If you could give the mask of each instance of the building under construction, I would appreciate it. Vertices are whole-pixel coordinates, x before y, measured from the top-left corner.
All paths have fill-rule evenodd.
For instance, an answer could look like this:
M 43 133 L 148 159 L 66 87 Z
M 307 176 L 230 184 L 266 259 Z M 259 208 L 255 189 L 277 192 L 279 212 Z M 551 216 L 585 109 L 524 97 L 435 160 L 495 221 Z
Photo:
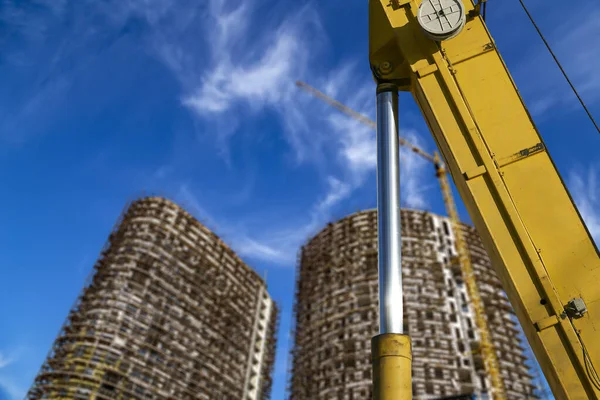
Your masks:
M 378 334 L 377 210 L 371 210 L 354 214 L 326 227 L 303 247 L 298 265 L 295 314 L 295 338 L 290 387 L 290 400 L 334 399 L 347 400 L 371 399 L 371 337 Z M 457 262 L 454 237 L 448 219 L 422 211 L 402 210 L 402 263 L 404 298 L 404 332 L 412 337 L 413 353 L 413 394 L 415 399 L 434 399 L 463 394 L 489 399 L 490 378 L 486 373 L 473 312 L 460 267 Z M 519 336 L 516 318 L 495 274 L 479 237 L 471 226 L 462 225 L 463 234 L 466 239 L 494 345 L 499 359 L 499 367 L 507 399 L 534 399 L 534 387 Z
M 270 397 L 271 376 L 274 359 L 277 307 L 268 295 L 265 283 L 258 274 L 241 261 L 217 236 L 182 209 L 168 200 L 153 197 L 139 200 L 130 205 L 109 240 L 95 266 L 95 273 L 71 311 L 35 381 L 27 396 L 28 399 L 64 398 L 77 399 L 266 399 Z

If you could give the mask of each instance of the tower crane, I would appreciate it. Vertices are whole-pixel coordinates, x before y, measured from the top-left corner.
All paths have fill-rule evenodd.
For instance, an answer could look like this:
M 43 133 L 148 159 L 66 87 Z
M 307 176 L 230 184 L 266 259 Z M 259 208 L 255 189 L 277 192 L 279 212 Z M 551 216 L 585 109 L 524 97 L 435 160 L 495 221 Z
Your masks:
M 468 248 L 462 230 L 458 213 L 448 178 L 447 171 L 437 151 L 432 155 L 398 136 L 399 145 L 406 147 L 435 166 L 435 174 L 438 179 L 447 213 L 451 223 L 451 227 L 454 235 L 458 262 L 471 300 L 476 322 L 481 339 L 480 349 L 486 370 L 490 378 L 492 392 L 496 399 L 505 398 L 503 381 L 499 369 L 497 353 L 492 340 L 488 325 L 483 303 L 478 289 Z M 298 80 L 295 85 L 352 118 L 373 129 L 377 129 L 377 124 L 366 116 L 359 113 L 308 84 Z

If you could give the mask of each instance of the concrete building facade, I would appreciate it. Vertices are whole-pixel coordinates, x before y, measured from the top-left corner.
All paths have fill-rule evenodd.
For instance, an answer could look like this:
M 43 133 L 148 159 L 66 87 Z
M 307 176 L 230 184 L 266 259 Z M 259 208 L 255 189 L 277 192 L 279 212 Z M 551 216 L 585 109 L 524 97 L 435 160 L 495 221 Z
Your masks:
M 295 312 L 295 339 L 289 391 L 291 400 L 327 399 L 346 400 L 372 399 L 370 351 L 370 340 L 378 331 L 377 213 L 375 209 L 354 214 L 328 226 L 309 241 L 302 249 L 298 265 Z M 479 336 L 469 298 L 457 260 L 453 234 L 446 218 L 420 211 L 402 210 L 402 262 L 405 311 L 404 330 L 413 340 L 413 395 L 415 399 L 433 399 L 470 393 L 480 398 L 490 398 L 488 391 L 490 384 L 479 349 Z M 516 319 L 474 227 L 463 225 L 493 341 L 497 351 L 507 397 L 511 399 L 534 399 L 534 389 L 519 336 Z
M 28 399 L 66 398 L 75 399 L 230 399 L 256 400 L 269 398 L 274 360 L 277 307 L 268 294 L 265 282 L 213 233 L 176 204 L 162 198 L 150 197 L 133 202 L 123 215 L 94 267 L 95 271 L 69 315 L 27 396 Z

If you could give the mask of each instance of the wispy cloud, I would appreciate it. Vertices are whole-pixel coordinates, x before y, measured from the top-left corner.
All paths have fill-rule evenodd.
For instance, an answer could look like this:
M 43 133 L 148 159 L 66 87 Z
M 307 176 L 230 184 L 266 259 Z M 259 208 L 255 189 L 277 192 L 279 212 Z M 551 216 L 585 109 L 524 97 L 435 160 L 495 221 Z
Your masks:
M 227 155 L 228 140 L 242 123 L 243 118 L 248 118 L 267 108 L 278 113 L 284 129 L 284 136 L 293 149 L 298 160 L 303 160 L 312 147 L 299 134 L 302 127 L 296 102 L 297 90 L 293 83 L 305 74 L 313 52 L 317 52 L 319 46 L 321 29 L 318 15 L 310 6 L 294 10 L 293 15 L 283 16 L 277 25 L 260 27 L 258 20 L 252 20 L 254 2 L 248 1 L 231 10 L 228 2 L 221 0 L 212 0 L 210 9 L 211 17 L 207 27 L 211 34 L 211 64 L 201 74 L 199 79 L 186 74 L 186 93 L 182 102 L 201 118 L 218 123 L 226 117 L 227 124 L 219 123 L 217 138 L 221 151 Z
M 291 101 L 295 92 L 294 82 L 303 75 L 308 66 L 310 57 L 317 52 L 322 34 L 319 16 L 311 6 L 297 6 L 280 13 L 272 7 L 269 12 L 270 18 L 258 15 L 259 1 L 253 0 L 232 3 L 224 0 L 210 0 L 205 2 L 162 0 L 130 0 L 126 2 L 109 1 L 107 5 L 99 6 L 115 25 L 124 25 L 133 16 L 143 19 L 149 27 L 148 42 L 156 55 L 174 74 L 181 84 L 181 103 L 203 121 L 205 130 L 213 136 L 224 156 L 228 156 L 229 140 L 244 120 L 267 107 L 286 116 L 288 112 L 283 112 Z M 288 135 L 287 139 L 295 146 L 293 135 Z
M 349 181 L 354 188 L 363 184 L 364 179 L 375 170 L 377 159 L 376 135 L 374 130 L 342 114 L 335 109 L 329 114 L 328 122 L 337 139 L 339 156 L 346 167 L 346 176 L 350 176 Z M 427 206 L 428 202 L 425 195 L 428 188 L 427 184 L 430 180 L 426 174 L 427 168 L 432 168 L 428 162 L 405 147 L 400 148 L 401 190 L 403 205 L 408 207 L 423 208 Z M 339 79 L 334 79 L 326 86 L 326 91 L 333 96 L 337 96 L 346 104 L 358 111 L 373 118 L 374 100 L 374 87 L 372 83 L 367 81 L 355 91 L 348 93 L 343 90 L 345 81 L 351 81 L 352 68 L 345 67 L 337 75 Z M 424 141 L 415 129 L 401 129 L 400 135 L 415 146 L 425 149 Z
M 579 91 L 591 101 L 595 101 L 600 99 L 600 77 L 598 73 L 598 65 L 600 65 L 600 53 L 597 48 L 589 45 L 589 39 L 600 37 L 600 26 L 597 21 L 600 20 L 600 10 L 592 11 L 586 10 L 583 18 L 576 16 L 557 33 L 561 38 L 558 42 L 558 49 L 562 54 L 567 66 L 572 74 L 572 77 L 578 85 Z
M 315 219 L 321 216 L 327 216 L 332 207 L 333 207 L 348 196 L 352 189 L 351 185 L 342 181 L 330 175 L 327 180 L 328 184 L 328 190 L 326 196 L 315 205 L 313 212 L 315 215 Z
M 434 169 L 433 165 L 412 151 L 405 147 L 401 147 L 400 154 L 400 165 L 401 199 L 404 206 L 419 209 L 423 209 L 427 207 L 429 203 L 426 196 L 428 190 L 432 188 L 431 182 Z M 419 134 L 415 130 L 409 129 L 402 132 L 407 141 L 420 148 L 424 148 L 423 142 Z
M 341 143 L 340 152 L 346 163 L 351 176 L 352 186 L 360 186 L 368 173 L 376 169 L 377 155 L 375 132 L 371 129 L 347 117 L 339 115 L 331 115 L 330 120 L 331 125 L 338 131 Z M 426 174 L 429 169 L 434 170 L 429 162 L 405 147 L 401 147 L 400 152 L 401 189 L 403 205 L 415 208 L 424 208 L 429 204 L 425 195 L 429 187 L 427 184 L 430 180 Z M 400 133 L 409 142 L 418 147 L 424 148 L 423 142 L 416 130 L 410 129 L 405 129 Z
M 43 40 L 48 29 L 49 21 L 49 16 L 53 16 L 59 15 L 64 11 L 65 1 L 60 0 L 56 1 L 36 1 L 34 5 L 30 4 L 25 6 L 19 0 L 3 0 L 0 5 L 0 21 L 3 26 L 4 33 L 9 32 L 10 34 L 3 34 L 0 38 L 0 44 L 5 44 L 10 45 L 8 38 L 15 40 L 23 39 L 36 42 Z M 42 12 L 35 12 L 40 8 Z M 44 11 L 51 11 L 49 15 Z M 5 57 L 6 53 L 1 56 Z
M 10 374 L 3 371 L 7 369 L 17 362 L 19 359 L 19 355 L 23 349 L 18 347 L 8 354 L 0 351 L 0 396 L 3 390 L 11 399 L 18 400 L 23 399 L 26 391 Z
M 325 189 L 322 193 L 306 211 L 303 218 L 282 225 L 281 221 L 265 222 L 258 228 L 253 228 L 239 220 L 234 226 L 230 226 L 226 218 L 213 218 L 196 199 L 190 204 L 198 204 L 195 208 L 223 234 L 224 238 L 240 255 L 261 260 L 292 265 L 298 250 L 305 241 L 331 220 L 333 211 L 369 178 L 373 178 L 376 165 L 376 140 L 374 130 L 344 115 L 317 99 L 298 92 L 288 93 L 284 91 L 276 94 L 247 91 L 228 96 L 216 107 L 208 107 L 196 111 L 199 116 L 222 115 L 221 108 L 234 108 L 238 106 L 237 102 L 251 102 L 254 97 L 259 104 L 271 107 L 280 112 L 284 133 L 299 162 L 314 162 L 321 165 Z M 348 62 L 322 76 L 313 76 L 313 81 L 323 88 L 325 92 L 358 111 L 374 118 L 374 86 L 369 76 L 362 76 L 356 70 L 355 63 Z M 404 206 L 419 208 L 427 207 L 426 191 L 428 179 L 423 173 L 430 165 L 411 151 L 401 149 L 401 183 Z M 416 130 L 407 129 L 401 133 L 416 145 L 423 146 L 422 142 Z M 293 76 L 286 76 L 279 88 L 284 88 L 293 83 Z M 347 82 L 361 82 L 350 87 Z M 192 193 L 188 190 L 185 196 L 192 198 Z M 208 86 L 202 85 L 202 91 Z M 298 90 L 290 86 L 290 90 Z
M 161 57 L 182 83 L 182 101 L 202 122 L 215 124 L 218 147 L 227 156 L 229 142 L 242 121 L 266 110 L 276 113 L 282 128 L 281 133 L 286 140 L 297 164 L 318 165 L 325 190 L 306 211 L 305 217 L 286 226 L 277 221 L 278 228 L 253 230 L 239 220 L 232 227 L 227 218 L 214 218 L 184 185 L 179 194 L 194 207 L 198 216 L 212 224 L 241 255 L 277 262 L 292 262 L 298 249 L 306 238 L 329 221 L 333 210 L 363 184 L 376 167 L 375 132 L 318 101 L 295 88 L 295 80 L 305 79 L 356 110 L 374 116 L 374 85 L 368 69 L 358 70 L 359 62 L 347 61 L 327 72 L 319 69 L 315 56 L 326 42 L 318 13 L 308 6 L 293 10 L 273 25 L 259 26 L 254 13 L 255 2 L 249 1 L 234 6 L 223 0 L 210 0 L 204 20 L 205 31 L 210 33 L 209 52 L 201 56 L 185 42 L 162 40 L 160 47 Z M 419 182 L 423 165 L 411 152 L 403 153 L 403 182 L 408 206 L 420 207 L 426 204 Z M 201 69 L 195 57 L 208 58 Z M 417 141 L 416 132 L 411 133 Z
M 275 221 L 264 221 L 257 227 L 242 220 L 234 223 L 227 216 L 216 216 L 209 211 L 187 185 L 181 185 L 178 197 L 192 212 L 199 219 L 217 232 L 240 256 L 290 266 L 294 264 L 296 255 L 302 244 L 330 221 L 332 217 L 332 212 L 360 186 L 365 172 L 352 173 L 346 181 L 329 174 L 326 178 L 326 190 L 313 204 L 300 219 L 292 219 L 288 222 L 284 219 L 279 218 Z M 432 166 L 409 150 L 401 149 L 401 192 L 404 206 L 424 209 L 428 204 L 425 194 L 429 187 L 425 182 L 432 182 L 424 174 Z M 406 137 L 416 145 L 422 144 L 416 131 L 407 131 Z M 374 169 L 375 165 L 369 164 L 368 170 Z
M 600 54 L 595 47 L 589 45 L 590 38 L 600 37 L 600 26 L 597 22 L 600 18 L 600 11 L 592 11 L 586 10 L 581 13 L 573 13 L 560 25 L 551 30 L 547 29 L 549 42 L 578 90 L 587 103 L 596 103 L 600 98 L 600 76 L 597 72 L 600 61 Z M 517 75 L 523 78 L 523 89 L 532 100 L 529 109 L 535 115 L 541 115 L 558 107 L 568 110 L 578 107 L 578 103 L 545 47 L 542 47 L 536 37 L 539 50 L 523 59 L 520 67 L 515 71 Z M 542 17 L 550 17 L 551 12 L 546 15 L 541 14 Z M 548 11 L 546 6 L 544 10 Z
M 257 62 L 246 65 L 235 65 L 227 58 L 221 59 L 214 68 L 206 74 L 200 87 L 196 92 L 184 99 L 184 104 L 188 106 L 195 112 L 201 115 L 226 112 L 232 109 L 236 101 L 245 101 L 252 102 L 252 107 L 260 107 L 266 104 L 274 103 L 281 99 L 283 89 L 290 84 L 297 57 L 300 53 L 299 44 L 292 34 L 282 29 L 275 34 L 276 41 L 266 51 Z
M 178 191 L 177 196 L 189 209 L 196 217 L 210 228 L 216 227 L 217 222 L 210 212 L 205 209 L 196 195 L 194 195 L 187 184 L 181 184 Z
M 327 122 L 326 126 L 332 137 L 339 161 L 351 176 L 355 185 L 361 183 L 367 173 L 374 170 L 376 166 L 376 150 L 375 133 L 373 129 L 345 115 L 330 106 L 323 103 L 319 100 L 313 99 L 313 104 L 317 104 L 319 112 Z M 328 74 L 315 81 L 319 88 L 323 89 L 326 94 L 339 101 L 356 111 L 368 116 L 374 119 L 375 99 L 375 86 L 368 71 L 357 72 L 357 62 L 350 61 L 342 64 Z M 306 117 L 314 120 L 314 116 L 308 115 Z
M 46 122 L 46 118 L 60 106 L 63 97 L 70 87 L 70 82 L 64 77 L 57 77 L 35 88 L 37 89 L 22 103 L 20 108 L 16 112 L 5 112 L 0 111 L 0 137 L 1 137 L 11 142 L 21 144 L 31 137 L 34 133 L 38 132 L 40 127 Z
M 189 0 L 131 0 L 125 1 L 109 0 L 101 3 L 88 1 L 95 13 L 118 30 L 125 29 L 131 21 L 142 21 L 145 26 L 141 39 L 181 84 L 181 101 L 211 135 L 215 136 L 216 144 L 226 157 L 229 151 L 230 139 L 246 119 L 262 114 L 275 115 L 281 129 L 273 131 L 286 140 L 295 165 L 316 166 L 320 173 L 320 182 L 314 187 L 321 188 L 302 220 L 280 228 L 275 234 L 265 231 L 251 233 L 242 220 L 233 224 L 208 212 L 204 203 L 195 198 L 190 187 L 182 184 L 177 193 L 203 221 L 227 235 L 242 254 L 281 261 L 293 258 L 298 247 L 307 237 L 331 218 L 332 211 L 364 184 L 376 167 L 375 132 L 295 88 L 295 80 L 304 79 L 360 112 L 374 117 L 374 85 L 367 66 L 357 60 L 346 60 L 334 68 L 324 69 L 317 60 L 328 44 L 318 12 L 310 5 L 275 10 L 268 19 L 258 15 L 260 3 L 256 0 L 232 3 L 224 0 L 211 0 L 202 4 Z M 417 207 L 427 204 L 419 183 L 422 164 L 412 153 L 403 153 L 402 184 L 406 194 L 406 205 Z M 45 95 L 40 99 L 33 98 L 22 110 L 24 118 L 51 102 L 56 93 Z M 164 168 L 154 171 L 154 179 L 175 179 L 176 172 Z M 66 4 L 63 0 L 52 9 L 55 15 L 65 14 Z
M 200 221 L 216 233 L 224 237 L 227 243 L 240 255 L 256 259 L 274 262 L 286 262 L 290 260 L 290 255 L 286 254 L 284 249 L 279 249 L 265 242 L 261 242 L 247 234 L 247 230 L 239 224 L 233 224 L 230 219 L 223 217 L 216 217 L 209 211 L 204 206 L 196 194 L 194 194 L 187 184 L 181 184 L 176 196 L 179 201 Z
M 25 389 L 15 382 L 15 380 L 6 376 L 0 375 L 0 388 L 6 392 L 10 397 L 11 399 L 16 400 L 20 400 L 24 398 L 26 393 L 26 389 Z
M 0 369 L 6 367 L 14 362 L 14 358 L 12 357 L 7 356 L 1 352 L 0 353 Z
M 210 17 L 206 29 L 210 36 L 210 47 L 213 64 L 201 74 L 200 85 L 184 98 L 184 104 L 200 115 L 222 114 L 233 109 L 240 102 L 244 102 L 256 109 L 279 102 L 305 64 L 307 52 L 306 45 L 298 30 L 300 26 L 307 22 L 301 18 L 283 21 L 267 38 L 253 36 L 249 41 L 250 31 L 250 20 L 252 2 L 245 2 L 231 10 L 231 3 L 223 0 L 211 0 L 210 5 Z M 240 50 L 240 44 L 244 45 L 244 50 Z
M 283 252 L 287 249 L 277 249 L 265 243 L 262 243 L 250 238 L 244 234 L 237 237 L 233 237 L 233 247 L 240 255 L 254 259 L 262 260 L 277 263 L 283 262 L 287 264 L 293 261 L 293 254 L 287 254 Z
M 222 237 L 237 253 L 244 257 L 290 266 L 294 265 L 297 253 L 302 243 L 330 220 L 332 210 L 351 193 L 352 187 L 330 175 L 327 180 L 328 187 L 324 195 L 320 198 L 307 210 L 305 218 L 294 219 L 288 223 L 280 218 L 273 221 L 263 221 L 259 227 L 252 227 L 253 224 L 245 224 L 243 220 L 233 223 L 231 219 L 225 216 L 215 216 L 201 204 L 201 200 L 185 185 L 181 186 L 177 198 L 181 201 L 182 205 L 190 210 L 192 214 Z
M 322 197 L 317 200 L 307 212 L 305 217 L 299 222 L 293 222 L 272 231 L 260 232 L 262 231 L 255 232 L 256 236 L 262 241 L 267 248 L 272 249 L 276 251 L 277 257 L 273 257 L 274 254 L 267 252 L 262 253 L 263 259 L 274 261 L 282 261 L 289 265 L 294 265 L 296 255 L 303 243 L 331 220 L 333 210 L 352 193 L 353 188 L 351 184 L 344 182 L 333 176 L 327 176 L 327 189 Z
M 585 222 L 587 227 L 597 244 L 600 244 L 600 199 L 599 170 L 597 166 L 589 166 L 586 171 L 581 168 L 571 171 L 568 182 L 572 195 L 581 215 Z
M 356 179 L 361 179 L 365 172 L 372 170 L 376 167 L 377 155 L 375 137 L 375 132 L 371 128 L 366 126 L 361 123 L 339 113 L 330 113 L 328 121 L 333 132 L 335 132 L 339 146 L 339 154 L 342 158 L 342 162 L 346 164 L 349 170 L 354 174 Z

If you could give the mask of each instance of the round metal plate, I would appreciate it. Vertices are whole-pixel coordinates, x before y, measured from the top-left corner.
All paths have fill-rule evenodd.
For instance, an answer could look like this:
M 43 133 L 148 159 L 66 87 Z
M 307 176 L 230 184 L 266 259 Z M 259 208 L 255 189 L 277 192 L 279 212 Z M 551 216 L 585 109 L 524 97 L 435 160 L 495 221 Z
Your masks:
M 435 40 L 441 40 L 448 39 L 457 35 L 462 29 L 465 23 L 465 9 L 462 0 L 424 0 L 419 7 L 418 18 L 419 23 L 424 31 Z

